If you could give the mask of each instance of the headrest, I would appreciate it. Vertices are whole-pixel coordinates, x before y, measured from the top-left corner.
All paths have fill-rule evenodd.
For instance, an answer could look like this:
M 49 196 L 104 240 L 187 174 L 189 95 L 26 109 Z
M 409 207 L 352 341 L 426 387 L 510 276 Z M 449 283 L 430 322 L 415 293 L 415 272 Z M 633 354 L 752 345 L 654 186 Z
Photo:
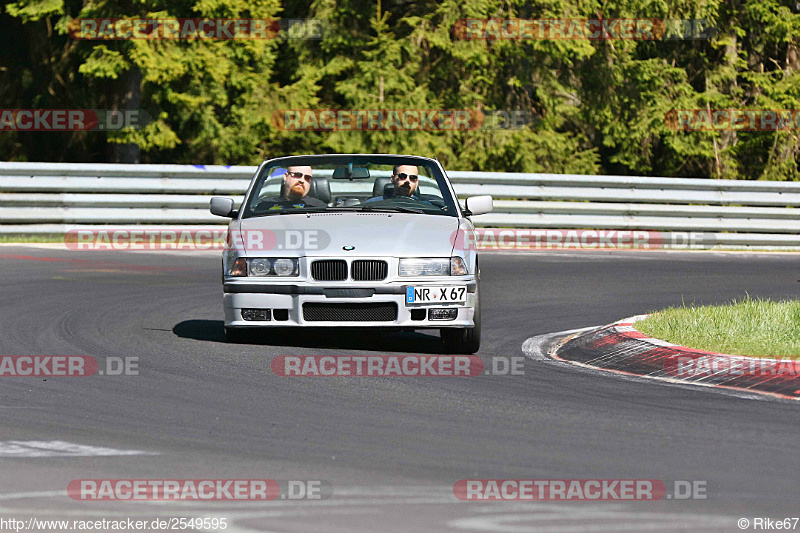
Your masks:
M 330 203 L 331 199 L 330 183 L 327 177 L 314 177 L 312 180 L 309 195 L 314 197 L 325 203 Z
M 385 187 L 392 182 L 390 177 L 377 177 L 374 183 L 373 190 L 373 197 L 381 196 L 385 195 Z

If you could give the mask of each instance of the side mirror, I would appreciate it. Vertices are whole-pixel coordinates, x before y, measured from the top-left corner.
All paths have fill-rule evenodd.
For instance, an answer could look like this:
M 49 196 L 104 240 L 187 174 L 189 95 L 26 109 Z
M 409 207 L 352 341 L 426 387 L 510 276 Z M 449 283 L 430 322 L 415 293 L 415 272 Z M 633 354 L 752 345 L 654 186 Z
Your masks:
M 491 212 L 493 209 L 493 198 L 489 195 L 483 195 L 466 198 L 465 202 L 465 216 L 472 216 L 484 214 Z
M 231 218 L 235 218 L 238 214 L 234 208 L 234 201 L 232 198 L 224 197 L 212 197 L 210 203 L 210 212 L 214 215 Z

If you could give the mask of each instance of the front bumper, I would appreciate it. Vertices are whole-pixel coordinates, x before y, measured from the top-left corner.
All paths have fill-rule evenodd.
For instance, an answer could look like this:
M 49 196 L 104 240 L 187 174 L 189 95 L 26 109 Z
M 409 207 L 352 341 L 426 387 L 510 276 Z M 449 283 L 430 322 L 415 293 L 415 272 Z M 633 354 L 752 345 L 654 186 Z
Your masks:
M 277 283 L 260 283 L 247 279 L 226 278 L 223 284 L 225 323 L 226 327 L 377 327 L 426 329 L 424 328 L 461 328 L 474 326 L 474 309 L 477 297 L 477 284 L 474 278 L 464 277 L 457 280 L 450 279 L 434 281 L 372 284 L 366 283 L 309 283 L 305 284 Z M 303 308 L 304 304 L 319 304 L 349 304 L 348 307 L 356 307 L 360 304 L 395 304 L 397 309 L 396 320 L 307 320 Z M 406 304 L 406 286 L 419 287 L 432 286 L 467 287 L 466 303 L 444 303 Z M 243 320 L 242 309 L 270 309 L 270 321 Z M 452 320 L 429 320 L 427 311 L 431 308 L 442 309 L 457 309 L 457 316 Z M 411 314 L 413 310 L 426 310 L 424 318 L 420 319 L 421 312 Z

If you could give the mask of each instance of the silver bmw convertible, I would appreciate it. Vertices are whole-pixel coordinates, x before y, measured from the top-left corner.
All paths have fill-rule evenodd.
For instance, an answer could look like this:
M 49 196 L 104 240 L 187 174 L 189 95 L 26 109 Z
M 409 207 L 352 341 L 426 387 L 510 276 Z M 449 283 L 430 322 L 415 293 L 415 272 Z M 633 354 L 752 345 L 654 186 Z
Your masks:
M 231 218 L 222 264 L 225 334 L 229 342 L 238 342 L 253 329 L 275 327 L 376 327 L 409 330 L 437 328 L 448 353 L 474 353 L 480 348 L 480 273 L 471 216 L 492 211 L 492 196 L 469 197 L 461 206 L 439 161 L 417 156 L 339 154 L 283 157 L 266 161 L 259 166 L 239 208 L 231 198 L 212 197 L 210 209 L 214 215 Z

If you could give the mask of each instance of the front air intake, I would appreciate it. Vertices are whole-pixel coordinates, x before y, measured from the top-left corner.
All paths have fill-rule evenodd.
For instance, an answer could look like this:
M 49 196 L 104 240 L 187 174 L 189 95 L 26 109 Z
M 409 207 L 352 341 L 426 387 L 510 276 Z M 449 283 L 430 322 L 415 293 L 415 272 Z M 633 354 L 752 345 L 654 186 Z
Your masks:
M 303 303 L 303 316 L 305 321 L 358 322 L 391 322 L 396 321 L 398 312 L 397 304 L 392 302 L 383 303 Z

